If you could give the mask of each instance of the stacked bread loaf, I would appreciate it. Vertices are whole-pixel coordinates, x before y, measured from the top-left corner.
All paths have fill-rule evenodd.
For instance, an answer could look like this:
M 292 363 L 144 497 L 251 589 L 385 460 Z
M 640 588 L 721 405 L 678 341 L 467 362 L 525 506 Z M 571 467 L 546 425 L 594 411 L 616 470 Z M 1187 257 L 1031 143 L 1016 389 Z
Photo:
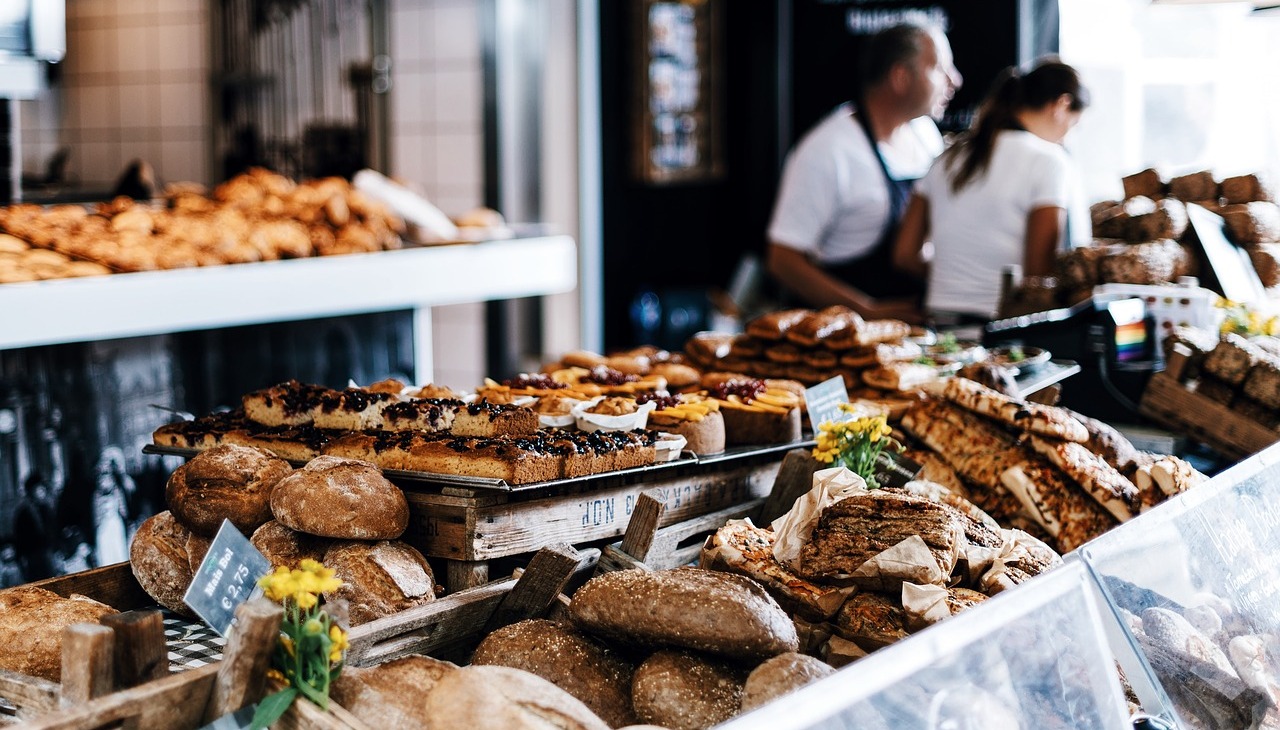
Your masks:
M 1247 337 L 1232 333 L 1222 335 L 1220 339 L 1211 333 L 1191 332 L 1184 329 L 1173 333 L 1166 340 L 1166 348 L 1179 343 L 1190 352 L 1190 375 L 1198 377 L 1195 388 L 1197 392 L 1270 429 L 1280 430 L 1280 338 L 1268 336 Z
M 360 193 L 339 177 L 298 183 L 266 170 L 255 169 L 224 182 L 207 197 L 194 185 L 177 186 L 168 193 L 167 208 L 120 198 L 92 209 L 75 205 L 52 206 L 18 205 L 0 208 L 0 229 L 24 243 L 47 252 L 14 257 L 12 241 L 0 248 L 0 261 L 26 261 L 27 267 L 0 266 L 0 283 L 42 278 L 202 266 L 301 257 L 377 251 L 399 247 L 403 223 L 382 204 Z
M 408 525 L 408 504 L 402 492 L 383 477 L 378 467 L 366 462 L 329 456 L 317 457 L 298 471 L 270 452 L 253 447 L 225 443 L 203 452 L 173 472 L 165 489 L 169 508 L 144 522 L 131 544 L 131 568 L 141 587 L 161 605 L 177 613 L 191 615 L 182 599 L 223 520 L 230 520 L 277 567 L 295 568 L 302 559 L 318 560 L 334 570 L 344 585 L 328 598 L 346 599 L 352 624 L 358 624 L 433 600 L 438 590 L 430 566 L 419 552 L 398 540 Z

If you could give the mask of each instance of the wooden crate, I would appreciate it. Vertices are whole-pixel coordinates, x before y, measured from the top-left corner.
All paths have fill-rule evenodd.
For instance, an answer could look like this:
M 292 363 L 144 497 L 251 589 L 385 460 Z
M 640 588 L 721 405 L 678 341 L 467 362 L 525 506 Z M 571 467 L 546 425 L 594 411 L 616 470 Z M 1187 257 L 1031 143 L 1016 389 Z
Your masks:
M 1165 371 L 1152 376 L 1143 394 L 1139 407 L 1142 414 L 1172 430 L 1185 434 L 1211 447 L 1225 456 L 1240 459 L 1261 451 L 1280 440 L 1280 433 L 1238 413 L 1230 407 L 1199 394 L 1182 382 L 1189 352 L 1179 346 L 1170 357 Z
M 448 487 L 432 493 L 405 490 L 410 506 L 410 527 L 402 539 L 430 557 L 447 560 L 446 586 L 451 593 L 488 582 L 489 560 L 532 552 L 545 546 L 560 543 L 578 545 L 622 536 L 642 492 L 651 492 L 665 507 L 660 520 L 663 526 L 758 500 L 769 494 L 780 465 L 781 453 L 776 452 L 716 464 L 692 465 L 662 473 L 661 479 L 642 483 L 608 477 L 564 490 L 509 493 Z

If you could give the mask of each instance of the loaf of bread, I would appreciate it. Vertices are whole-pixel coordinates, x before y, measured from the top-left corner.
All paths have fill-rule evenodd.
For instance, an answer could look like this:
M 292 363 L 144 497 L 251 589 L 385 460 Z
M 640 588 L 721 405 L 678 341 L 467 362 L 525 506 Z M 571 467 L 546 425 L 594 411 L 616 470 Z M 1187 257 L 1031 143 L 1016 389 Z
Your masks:
M 309 559 L 321 562 L 325 553 L 332 544 L 332 540 L 292 530 L 278 521 L 272 520 L 261 526 L 252 534 L 250 541 L 271 563 L 273 568 L 284 567 L 291 569 L 297 568 L 302 560 Z
M 773 341 L 782 340 L 790 328 L 797 324 L 810 314 L 810 310 L 804 309 L 789 309 L 770 313 L 760 316 L 745 325 L 746 334 L 765 340 Z
M 227 519 L 244 534 L 248 535 L 271 519 L 271 495 L 278 482 L 293 471 L 288 462 L 264 450 L 243 446 L 224 444 L 199 454 L 173 472 L 166 485 L 166 501 L 170 510 L 179 521 L 195 533 L 208 536 L 215 535 L 223 520 Z
M 81 595 L 76 595 L 66 598 L 47 590 L 30 585 L 0 590 L 0 646 L 5 647 L 0 653 L 0 669 L 38 677 L 56 682 L 60 680 L 62 636 L 63 629 L 72 624 L 84 622 L 97 623 L 102 616 L 115 613 L 115 609 Z
M 1189 272 L 1192 261 L 1186 249 L 1173 240 L 1166 239 L 1124 247 L 1120 250 L 1110 250 L 1099 262 L 1099 274 L 1102 281 L 1108 283 L 1123 283 L 1151 285 L 1169 282 Z
M 384 477 L 378 467 L 368 462 L 331 456 L 322 456 L 314 459 L 301 469 L 280 480 L 271 498 L 271 510 L 277 520 L 291 529 L 318 536 L 359 540 L 384 540 L 398 538 L 408 526 L 408 504 L 403 492 Z
M 1130 198 L 1137 196 L 1145 196 L 1151 198 L 1157 198 L 1163 196 L 1165 189 L 1165 184 L 1156 170 L 1148 168 L 1137 173 L 1125 176 L 1121 179 L 1125 197 Z
M 636 713 L 643 721 L 675 730 L 704 730 L 738 715 L 747 673 L 743 668 L 685 651 L 662 650 L 655 653 L 637 667 L 632 685 L 632 700 Z
M 1269 289 L 1280 284 L 1280 243 L 1258 243 L 1249 248 L 1249 256 L 1263 286 Z
M 865 651 L 871 652 L 897 642 L 909 636 L 906 613 L 899 599 L 878 592 L 859 592 L 846 601 L 837 614 L 833 623 L 837 634 L 846 640 L 854 642 Z
M 1062 287 L 1068 289 L 1090 289 L 1101 282 L 1098 262 L 1109 253 L 1107 244 L 1095 241 L 1095 245 L 1074 249 L 1060 256 L 1057 263 L 1057 275 Z
M 175 519 L 171 512 L 165 510 L 144 521 L 134 536 L 130 548 L 130 567 L 141 588 L 160 605 L 182 615 L 190 617 L 194 615 L 183 602 L 183 598 L 209 546 L 209 541 L 194 534 Z
M 1246 245 L 1258 243 L 1280 241 L 1280 206 L 1272 202 L 1253 202 L 1248 204 L 1226 206 L 1219 211 L 1226 223 L 1228 234 L 1237 244 Z
M 1140 242 L 1162 239 L 1179 239 L 1185 231 L 1188 224 L 1188 219 L 1185 204 L 1173 198 L 1168 198 L 1157 201 L 1155 210 L 1146 214 L 1131 217 L 1128 222 L 1128 240 Z
M 542 619 L 534 619 L 516 623 L 493 632 L 480 643 L 472 658 L 472 665 L 495 665 L 524 670 L 545 679 L 579 700 L 613 728 L 638 722 L 631 705 L 631 688 L 634 666 L 615 652 L 569 626 Z
M 774 599 L 755 582 L 745 577 L 691 568 L 653 572 L 634 570 L 611 572 L 593 578 L 576 593 L 570 606 L 570 614 L 577 625 L 590 633 L 632 644 L 683 647 L 732 657 L 763 658 L 798 649 L 798 639 L 794 624 Z
M 817 311 L 810 312 L 786 331 L 786 338 L 793 343 L 805 347 L 814 347 L 824 340 L 847 328 L 854 326 L 863 320 L 858 314 L 848 307 L 837 305 Z
M 1193 173 L 1175 177 L 1170 180 L 1168 187 L 1170 196 L 1183 201 L 1195 201 L 1217 199 L 1219 191 L 1218 185 L 1211 171 L 1200 171 Z
M 1259 403 L 1271 409 L 1280 409 L 1280 358 L 1273 355 L 1268 354 L 1258 359 L 1257 363 L 1252 367 L 1243 383 L 1242 392 Z
M 1237 387 L 1243 383 L 1252 367 L 1264 357 L 1262 350 L 1242 336 L 1232 333 L 1223 335 L 1217 345 L 1206 358 L 1203 367 L 1206 373 L 1229 385 Z
M 813 657 L 797 653 L 785 653 L 769 659 L 754 669 L 746 680 L 741 702 L 741 711 L 745 712 L 765 704 L 777 698 L 790 693 L 810 683 L 835 673 L 835 668 Z
M 1276 199 L 1274 190 L 1269 180 L 1257 174 L 1248 174 L 1223 179 L 1220 184 L 1221 193 L 1227 204 L 1242 204 L 1259 201 L 1272 202 Z
M 467 728 L 471 730 L 607 730 L 610 726 L 594 714 L 581 702 L 542 678 L 522 670 L 495 666 L 470 666 L 445 674 L 425 698 L 424 715 L 432 719 L 430 727 Z
M 426 714 L 425 695 L 429 694 L 443 676 L 459 668 L 454 664 L 420 655 L 410 655 L 372 667 L 345 667 L 331 686 L 331 697 L 342 707 L 373 728 L 428 728 L 433 726 L 433 719 Z
M 350 542 L 337 542 L 325 553 L 323 562 L 344 584 L 328 598 L 344 599 L 348 602 L 351 625 L 357 625 L 430 602 L 436 598 L 437 587 L 433 572 L 426 560 L 417 550 L 400 541 L 384 541 L 376 543 Z

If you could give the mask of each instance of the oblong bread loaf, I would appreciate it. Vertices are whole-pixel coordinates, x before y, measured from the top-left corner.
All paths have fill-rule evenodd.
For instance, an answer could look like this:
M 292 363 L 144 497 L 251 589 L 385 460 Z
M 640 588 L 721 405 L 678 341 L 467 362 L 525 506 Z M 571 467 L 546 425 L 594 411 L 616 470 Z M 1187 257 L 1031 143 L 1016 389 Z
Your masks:
M 62 634 L 65 627 L 82 622 L 97 623 L 102 616 L 115 613 L 115 609 L 81 595 L 66 598 L 47 590 L 31 586 L 21 586 L 0 590 L 0 644 L 5 648 L 0 653 L 0 669 L 43 678 L 55 682 L 59 681 L 61 672 Z
M 956 377 L 948 380 L 943 390 L 944 397 L 963 408 L 1013 426 L 1024 431 L 1070 441 L 1083 443 L 1089 440 L 1089 430 L 1066 410 L 1048 406 L 1020 401 L 966 378 Z
M 565 730 L 608 730 L 609 725 L 595 715 L 581 702 L 546 680 L 523 670 L 494 666 L 470 666 L 445 674 L 425 699 L 425 715 L 434 719 L 433 726 L 464 728 L 471 730 L 546 730 L 550 728 Z
M 733 657 L 760 658 L 798 649 L 799 641 L 794 624 L 773 598 L 758 584 L 749 578 L 693 568 L 653 572 L 632 570 L 607 573 L 592 579 L 576 593 L 570 606 L 570 613 L 578 626 L 591 633 L 634 644 L 678 646 Z

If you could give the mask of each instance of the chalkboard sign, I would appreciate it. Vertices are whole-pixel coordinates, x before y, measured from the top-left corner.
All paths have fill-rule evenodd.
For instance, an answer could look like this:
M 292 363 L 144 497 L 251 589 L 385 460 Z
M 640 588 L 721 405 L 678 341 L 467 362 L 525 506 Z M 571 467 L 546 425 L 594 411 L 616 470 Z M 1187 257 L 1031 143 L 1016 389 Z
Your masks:
M 875 463 L 876 467 L 875 479 L 879 488 L 895 487 L 899 488 L 916 479 L 923 469 L 922 465 L 896 452 L 887 449 L 881 451 L 877 456 Z
M 816 433 L 819 425 L 824 422 L 845 420 L 840 411 L 840 405 L 848 402 L 847 391 L 842 377 L 837 376 L 816 385 L 805 389 L 805 399 L 812 430 Z
M 183 599 L 195 613 L 221 635 L 225 637 L 234 621 L 235 610 L 240 604 L 261 593 L 257 580 L 271 571 L 271 563 L 228 520 L 224 520 Z

